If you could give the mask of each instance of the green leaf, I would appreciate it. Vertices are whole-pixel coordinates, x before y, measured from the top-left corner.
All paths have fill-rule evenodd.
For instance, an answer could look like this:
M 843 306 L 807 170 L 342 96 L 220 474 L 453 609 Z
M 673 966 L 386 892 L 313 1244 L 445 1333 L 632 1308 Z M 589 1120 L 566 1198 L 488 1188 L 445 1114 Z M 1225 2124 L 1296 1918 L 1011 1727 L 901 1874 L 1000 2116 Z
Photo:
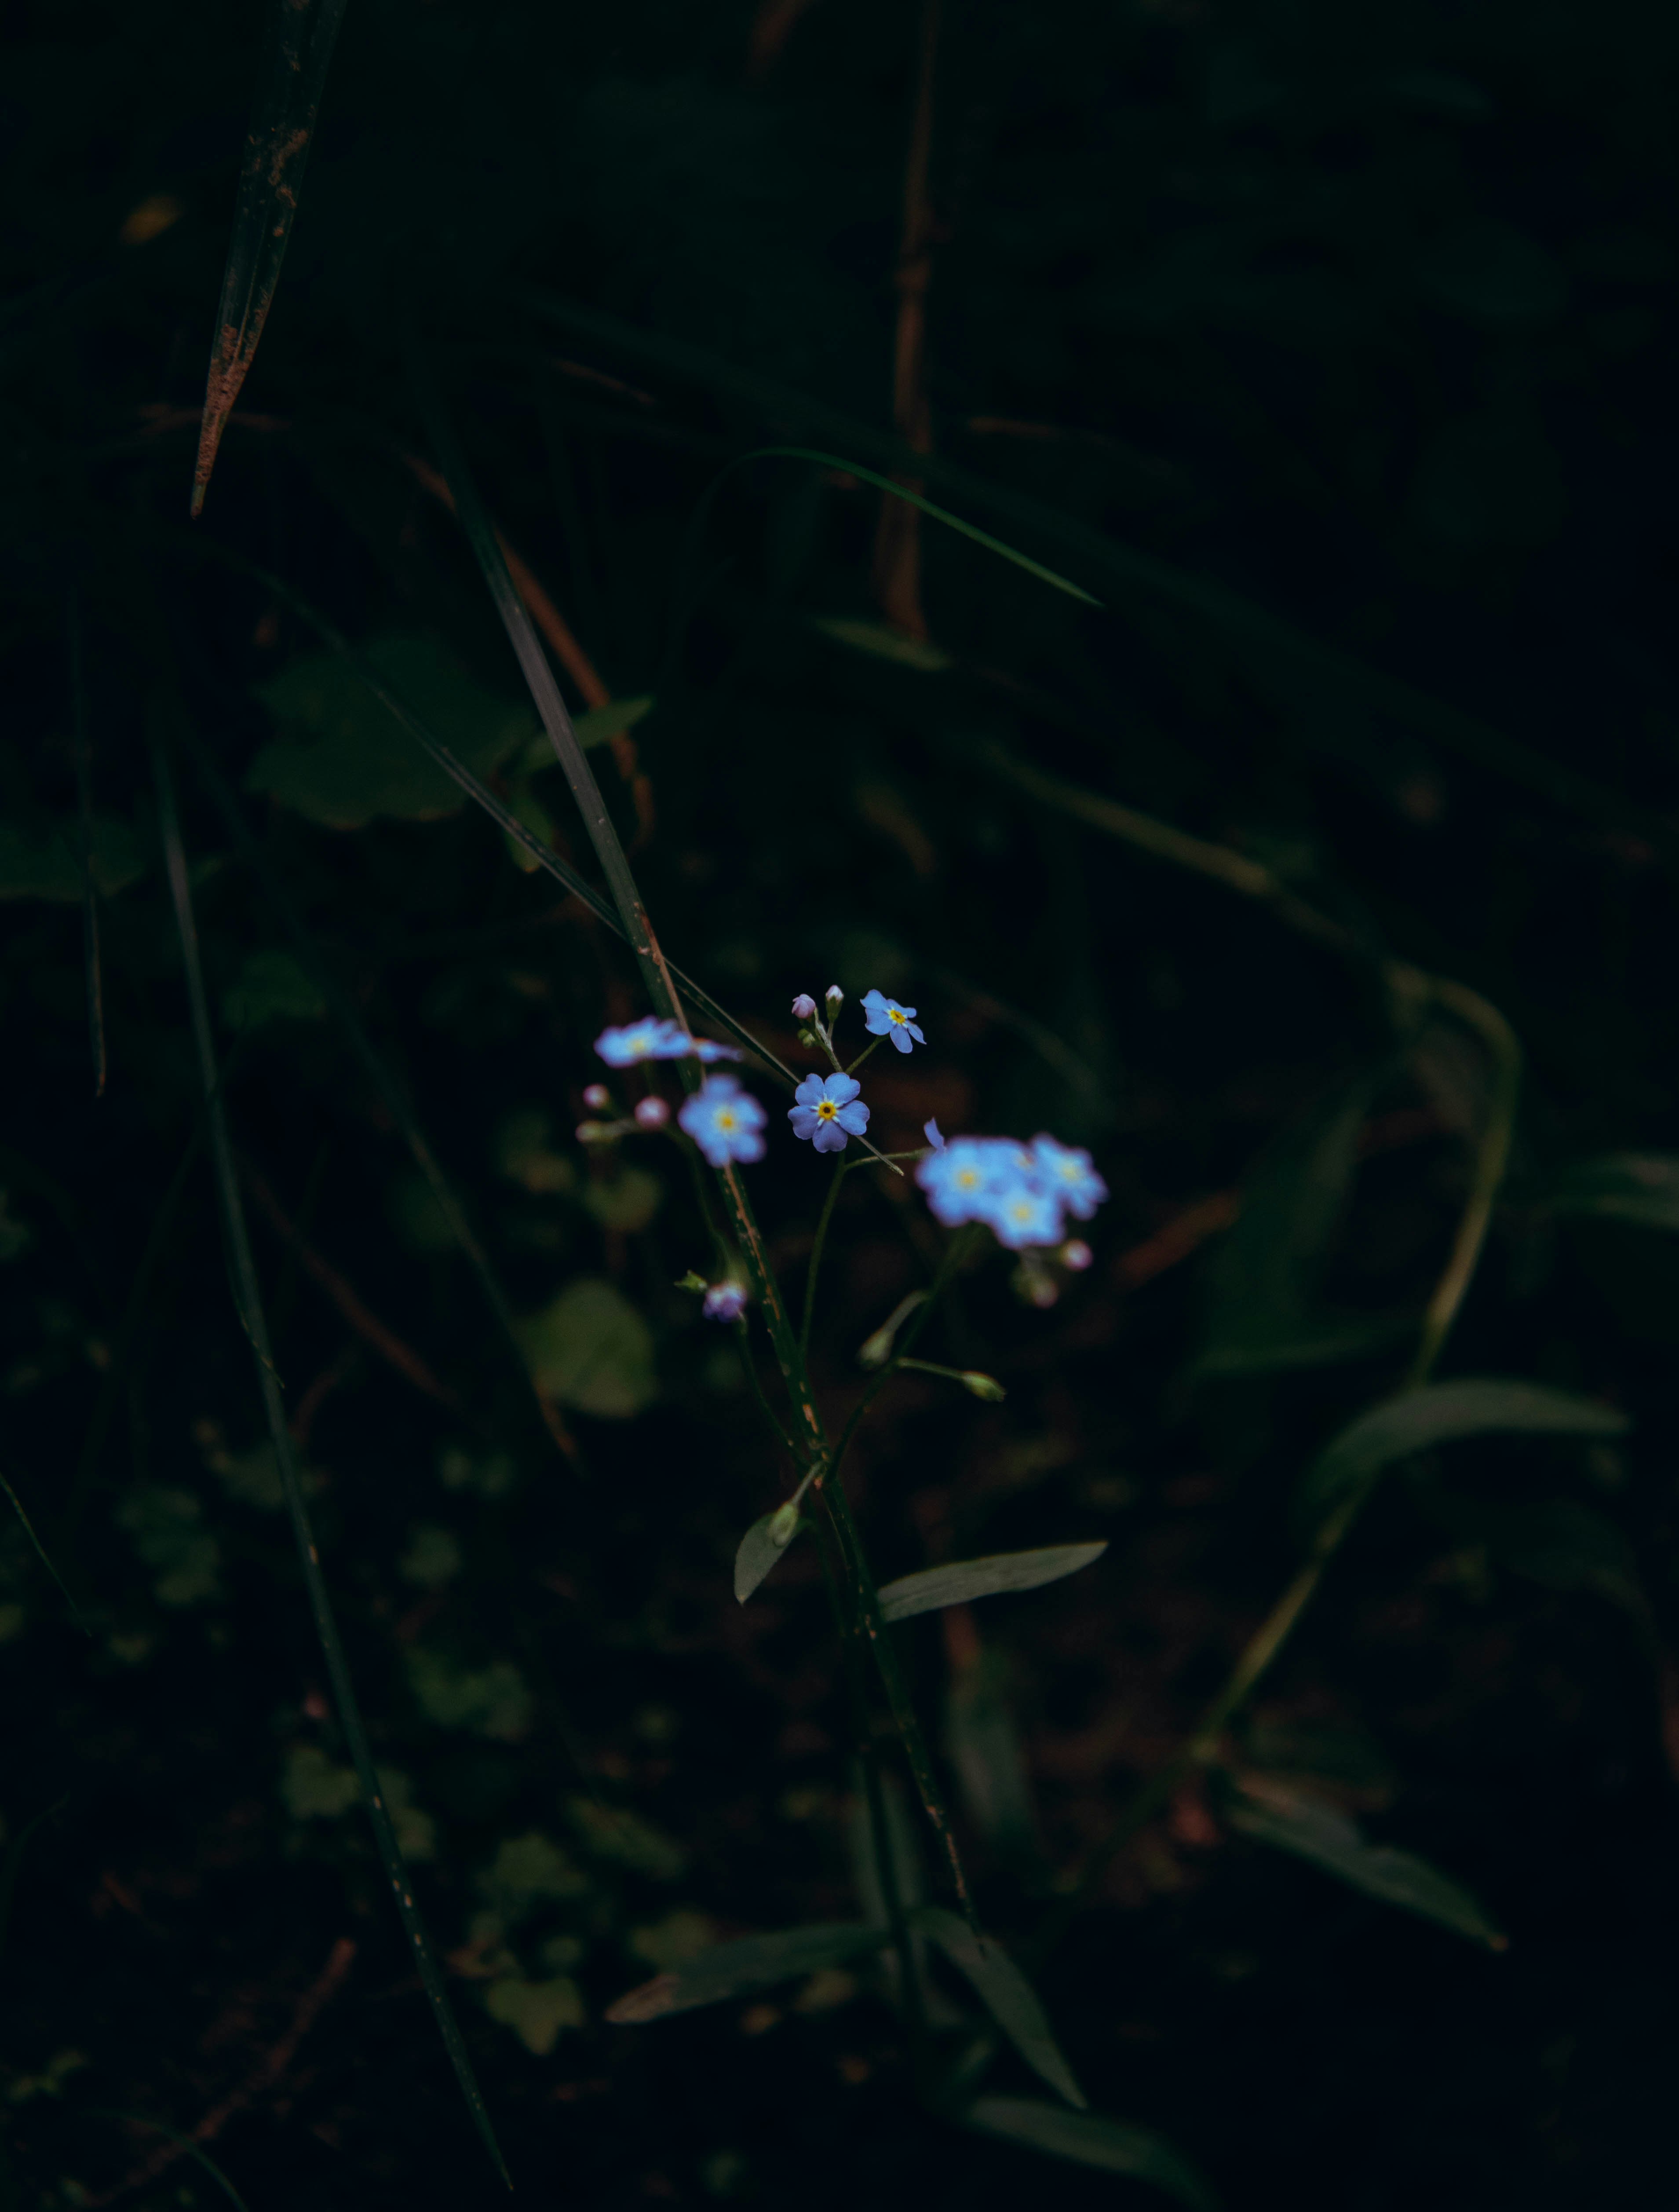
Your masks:
M 1608 1154 L 1566 1170 L 1543 1202 L 1548 1211 L 1567 1216 L 1612 1218 L 1658 1230 L 1679 1230 L 1679 1157 L 1658 1154 Z
M 1197 1377 L 1240 1377 L 1298 1371 L 1368 1358 L 1386 1352 L 1414 1334 L 1418 1324 L 1413 1314 L 1401 1313 L 1310 1322 L 1290 1334 L 1257 1328 L 1246 1340 L 1212 1345 L 1193 1362 L 1191 1371 Z
M 977 2101 L 962 2115 L 964 2125 L 1053 2156 L 1153 2184 L 1198 2212 L 1216 2212 L 1217 2199 L 1203 2179 L 1160 2136 L 1139 2127 L 1031 2100 L 985 2098 Z
M 1372 1481 L 1389 1465 L 1440 1443 L 1479 1434 L 1535 1432 L 1601 1437 L 1621 1434 L 1628 1425 L 1625 1417 L 1608 1407 L 1548 1387 L 1515 1380 L 1464 1378 L 1407 1391 L 1373 1408 L 1343 1430 L 1318 1457 L 1304 1476 L 1298 1503 L 1302 1514 L 1314 1520 L 1352 1492 Z
M 1106 1539 L 1090 1543 L 1050 1547 L 952 1563 L 884 1584 L 878 1592 L 882 1618 L 896 1622 L 929 1611 L 994 1595 L 1036 1588 L 1076 1572 L 1099 1558 L 1108 1548 Z
M 785 1505 L 755 1521 L 744 1534 L 736 1550 L 733 1574 L 733 1591 L 737 1601 L 743 1604 L 779 1563 L 798 1532 L 800 1522 L 795 1516 L 790 1528 Z
M 571 1978 L 564 1976 L 536 1982 L 512 1975 L 492 1982 L 484 1995 L 485 2009 L 492 2019 L 513 2030 L 534 2056 L 545 2057 L 552 2051 L 562 2028 L 582 2028 L 587 2019 L 581 1991 Z
M 725 2000 L 824 1969 L 840 1966 L 879 1949 L 886 1940 L 883 1929 L 858 1923 L 817 1923 L 741 1940 L 717 1947 L 627 1992 L 608 2008 L 605 2018 L 615 2025 L 640 2024 L 668 2014 Z
M 838 617 L 815 617 L 814 627 L 827 636 L 854 649 L 928 673 L 940 672 L 956 665 L 951 656 L 927 641 L 912 638 L 883 622 Z
M 1033 1807 L 1031 1786 L 1010 1698 L 1006 1669 L 997 1653 L 984 1651 L 977 1665 L 962 1668 L 953 1678 L 947 1708 L 947 1747 L 970 1819 L 1001 1862 L 1030 1875 L 1040 1868 L 1043 1855 Z
M 409 1679 L 417 1703 L 427 1717 L 440 1727 L 464 1729 L 494 1741 L 517 1741 L 528 1731 L 530 1717 L 530 1694 L 520 1672 L 511 1662 L 497 1661 L 479 1670 L 459 1667 L 441 1654 L 415 1646 L 406 1654 Z
M 222 433 L 252 362 L 276 289 L 296 208 L 312 134 L 346 0 L 270 0 L 270 22 L 262 83 L 246 144 L 209 365 L 191 505 L 195 517 L 201 509 Z
M 1025 1975 L 993 1938 L 975 1936 L 957 1916 L 938 1906 L 920 1906 L 912 1915 L 912 1925 L 934 1940 L 971 1983 L 979 1996 L 1027 2063 L 1069 2104 L 1082 2111 L 1088 2103 L 1057 2044 L 1040 2002 Z
M 223 996 L 223 1013 L 230 1028 L 239 1032 L 253 1031 L 270 1021 L 280 1019 L 318 1020 L 326 1012 L 324 999 L 311 977 L 294 956 L 276 949 L 246 954 L 237 981 Z
M 535 1382 L 549 1395 L 601 1419 L 628 1419 L 642 1411 L 658 1395 L 652 1334 L 639 1312 L 608 1281 L 586 1279 L 572 1283 L 550 1306 L 523 1323 L 519 1333 Z
M 1314 1324 L 1312 1317 L 1322 1277 L 1356 1164 L 1359 1137 L 1374 1098 L 1392 1072 L 1390 1061 L 1363 1066 L 1320 1099 L 1308 1114 L 1264 1146 L 1242 1181 L 1240 1212 L 1209 1269 L 1208 1336 L 1192 1371 L 1231 1375 L 1326 1363 L 1367 1349 L 1367 1340 L 1342 1340 L 1343 1323 Z
M 351 830 L 379 817 L 427 821 L 453 814 L 464 804 L 462 791 L 435 763 L 419 751 L 399 722 L 337 653 L 303 655 L 256 693 L 279 726 L 280 736 L 258 751 L 246 775 L 246 787 L 328 827 Z M 482 686 L 434 640 L 394 636 L 370 641 L 362 655 L 379 678 L 404 695 L 425 700 L 429 728 L 476 775 L 492 773 L 529 741 L 536 722 L 528 708 L 511 702 Z
M 28 826 L 15 819 L 0 823 L 0 901 L 33 899 L 63 904 L 80 903 L 83 895 L 78 830 L 68 821 L 58 823 L 44 818 Z M 140 878 L 146 869 L 136 835 L 127 824 L 107 817 L 94 817 L 92 825 L 92 872 L 95 888 L 105 896 L 113 896 Z
M 1334 1805 L 1269 1784 L 1262 1795 L 1245 1790 L 1227 1809 L 1227 1817 L 1240 1833 L 1302 1857 L 1360 1892 L 1426 1918 L 1497 1951 L 1506 1948 L 1507 1939 L 1497 1930 L 1470 1893 L 1418 1856 L 1398 1848 L 1369 1844 L 1354 1820 Z
M 615 737 L 632 728 L 650 713 L 656 703 L 652 696 L 647 695 L 609 702 L 573 718 L 573 729 L 579 745 L 585 750 L 606 745 Z M 533 738 L 518 761 L 519 771 L 529 775 L 560 765 L 546 733 Z

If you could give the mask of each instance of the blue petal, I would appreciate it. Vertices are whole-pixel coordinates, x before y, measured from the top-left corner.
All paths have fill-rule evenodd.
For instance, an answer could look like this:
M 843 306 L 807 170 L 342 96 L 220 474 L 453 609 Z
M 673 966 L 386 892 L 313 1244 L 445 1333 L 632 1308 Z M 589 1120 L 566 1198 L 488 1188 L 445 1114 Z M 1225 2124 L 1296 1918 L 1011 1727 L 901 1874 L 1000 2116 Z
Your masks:
M 795 1093 L 796 1099 L 801 1106 L 811 1107 L 825 1095 L 822 1079 L 813 1073 L 806 1076 L 799 1084 Z
M 819 1117 L 813 1109 L 807 1106 L 797 1106 L 788 1110 L 788 1116 L 795 1136 L 801 1140 L 809 1140 L 815 1133 L 823 1126 Z
M 895 1048 L 901 1054 L 908 1054 L 912 1048 L 911 1038 L 903 1026 L 895 1026 L 891 1031 L 891 1041 Z
M 852 1134 L 861 1136 L 866 1129 L 870 1118 L 870 1109 L 866 1105 L 854 1102 L 842 1107 L 835 1118 L 837 1124 Z
M 814 1149 L 819 1152 L 828 1153 L 844 1150 L 847 1136 L 836 1120 L 820 1123 L 812 1139 Z
M 861 1091 L 861 1084 L 853 1078 L 845 1073 L 835 1073 L 827 1077 L 825 1087 L 827 1097 L 834 1103 L 842 1104 L 856 1097 Z

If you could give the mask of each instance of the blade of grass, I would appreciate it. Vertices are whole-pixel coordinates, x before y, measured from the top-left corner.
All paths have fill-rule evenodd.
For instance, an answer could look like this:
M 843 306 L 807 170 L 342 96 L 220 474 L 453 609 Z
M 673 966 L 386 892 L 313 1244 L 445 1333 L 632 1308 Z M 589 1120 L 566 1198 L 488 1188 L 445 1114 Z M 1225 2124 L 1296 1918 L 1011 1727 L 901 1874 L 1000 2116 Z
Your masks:
M 66 625 L 70 677 L 82 898 L 85 989 L 95 1099 L 103 1097 L 108 1079 L 97 896 L 93 872 L 92 739 L 86 678 L 84 625 L 79 590 L 72 585 L 66 600 Z
M 93 1632 L 84 1619 L 69 1587 L 51 1559 L 10 1482 L 0 1474 L 0 1489 L 3 1491 L 39 1559 L 62 1594 L 77 1626 L 91 1638 Z
M 368 1812 L 378 1851 L 456 2078 L 497 2171 L 511 2190 L 512 2183 L 419 1911 L 379 1779 L 332 1608 L 298 1470 L 269 1340 L 243 1210 L 230 1133 L 218 1084 L 215 1048 L 200 960 L 186 860 L 176 811 L 173 779 L 161 744 L 154 740 L 154 763 L 160 821 L 209 1127 L 230 1280 L 237 1310 L 253 1351 L 271 1443 L 340 1724 Z
M 197 518 L 202 508 L 223 431 L 253 360 L 274 296 L 298 203 L 306 162 L 346 0 L 270 0 L 269 33 L 257 104 L 247 140 L 207 381 L 190 511 Z
M 500 295 L 535 319 L 588 337 L 622 359 L 664 371 L 868 459 L 879 469 L 927 482 L 970 509 L 988 513 L 1070 556 L 1086 578 L 1115 595 L 1170 608 L 1197 617 L 1245 655 L 1254 670 L 1278 674 L 1293 691 L 1304 684 L 1381 713 L 1481 768 L 1546 798 L 1553 805 L 1609 824 L 1634 828 L 1670 858 L 1679 847 L 1671 824 L 1462 710 L 1324 641 L 1220 584 L 1124 544 L 1027 495 L 997 483 L 935 453 L 918 453 L 894 437 L 802 392 L 687 341 L 651 331 L 536 285 L 521 282 L 502 289 Z
M 239 2212 L 248 2212 L 248 2207 L 227 2176 L 192 2137 L 150 2118 L 112 2108 L 80 2106 L 76 2109 L 95 2118 L 102 2118 L 149 2130 L 161 2135 L 203 2166 Z
M 587 827 L 655 1012 L 685 1026 L 673 973 L 664 958 L 611 818 L 573 729 L 530 616 L 512 580 L 427 360 L 410 334 L 404 348 L 410 380 L 456 510 Z M 852 1585 L 852 1598 L 868 1637 L 927 1816 L 945 1847 L 959 1900 L 971 1922 L 973 1913 L 954 1834 L 894 1649 L 887 1635 L 865 1557 L 842 1486 L 833 1483 L 823 1493 Z M 734 1231 L 765 1313 L 779 1364 L 813 1461 L 827 1456 L 826 1432 L 755 1215 L 736 1165 L 717 1170 Z M 695 1081 L 692 1062 L 679 1063 L 685 1083 Z

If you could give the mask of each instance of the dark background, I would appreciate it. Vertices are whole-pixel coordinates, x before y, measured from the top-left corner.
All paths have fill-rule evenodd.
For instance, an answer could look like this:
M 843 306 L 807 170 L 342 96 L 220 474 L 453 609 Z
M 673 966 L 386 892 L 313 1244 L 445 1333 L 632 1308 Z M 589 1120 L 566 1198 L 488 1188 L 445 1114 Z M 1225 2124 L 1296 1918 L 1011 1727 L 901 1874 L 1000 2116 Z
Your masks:
M 936 1356 L 995 1372 L 1009 1396 L 990 1407 L 924 1376 L 895 1386 L 853 1462 L 852 1484 L 879 1574 L 1019 1544 L 1110 1540 L 1085 1575 L 969 1621 L 985 1648 L 924 1623 L 906 1645 L 925 1711 L 952 1680 L 1014 1717 L 1034 1799 L 1036 1844 L 962 1813 L 989 1922 L 1027 1947 L 1047 1887 L 1178 1746 L 1299 1556 L 1288 1500 L 1298 1468 L 1335 1429 L 1395 1384 L 1409 1344 L 1373 1329 L 1361 1352 L 1292 1370 L 1211 1376 L 1195 1363 L 1258 1326 L 1312 1115 L 1366 1083 L 1363 1158 L 1332 1234 L 1312 1310 L 1381 1319 L 1420 1310 L 1466 1190 L 1486 1074 L 1472 1038 L 1435 1025 L 1397 1055 L 1368 967 L 1026 794 L 1009 759 L 1262 860 L 1370 946 L 1484 994 L 1529 1055 L 1512 1174 L 1442 1374 L 1505 1373 L 1587 1393 L 1633 1423 L 1624 1446 L 1458 1445 L 1394 1478 L 1264 1689 L 1232 1754 L 1249 1770 L 1308 1777 L 1482 1899 L 1510 1948 L 1494 1955 L 1233 1833 L 1196 1788 L 1123 1856 L 1038 1975 L 1074 2067 L 1099 2108 L 1161 2130 L 1244 2212 L 1669 2202 L 1676 2055 L 1673 1355 L 1679 1273 L 1661 1231 L 1558 1217 L 1551 1196 L 1572 1164 L 1674 1140 L 1675 65 L 1679 19 L 1618 1 L 945 0 L 933 93 L 923 386 L 933 450 L 1008 496 L 945 504 L 1079 582 L 1099 611 L 924 521 L 918 535 L 923 640 L 893 658 L 874 553 L 878 495 L 831 465 L 730 458 L 790 443 L 877 465 L 814 400 L 880 437 L 893 423 L 893 347 L 917 11 L 840 0 L 800 7 L 351 1 L 276 305 L 203 516 L 186 521 L 204 366 L 257 79 L 256 7 L 5 9 L 0 134 L 0 1465 L 75 1595 L 89 1635 L 10 1519 L 0 1531 L 5 2189 L 18 2207 L 218 2202 L 190 2160 L 147 2177 L 164 2137 L 217 2117 L 207 2144 L 253 2209 L 491 2203 L 499 2193 L 450 2081 L 364 1830 L 336 1782 L 342 1753 L 282 1518 L 202 1152 L 179 956 L 158 855 L 149 738 L 177 752 L 205 959 L 239 1150 L 361 1322 L 252 1202 L 252 1233 L 330 1575 L 379 1759 L 406 1776 L 419 1885 L 523 2202 L 894 2206 L 1167 2201 L 926 2117 L 909 2093 L 888 2008 L 869 1992 L 801 2009 L 788 1990 L 643 2029 L 601 2012 L 688 1938 L 847 1917 L 846 1729 L 814 1558 L 796 1553 L 745 1609 L 728 1565 L 743 1528 L 779 1494 L 727 1339 L 669 1285 L 707 1254 L 675 1154 L 629 1147 L 652 1201 L 573 1141 L 602 1021 L 641 1012 L 632 970 L 472 810 L 326 827 L 251 771 L 276 722 L 259 693 L 325 680 L 291 606 L 217 550 L 260 564 L 356 640 L 429 641 L 501 786 L 585 866 L 586 847 L 552 774 L 521 778 L 493 734 L 527 710 L 464 544 L 410 459 L 428 457 L 394 333 L 415 322 L 488 501 L 614 695 L 657 702 L 633 733 L 645 779 L 635 866 L 667 947 L 741 1015 L 797 1056 L 785 1006 L 835 979 L 919 1007 L 929 1043 L 910 1060 L 871 1063 L 876 1132 L 1047 1127 L 1093 1148 L 1112 1188 L 1090 1271 L 1035 1310 L 995 1257 L 964 1285 Z M 658 1393 L 633 1419 L 572 1406 L 581 1474 L 546 1438 L 471 1276 L 192 764 L 208 747 L 330 969 L 413 1100 L 518 1310 L 546 1307 L 575 1278 L 605 1280 L 651 1332 Z M 914 1196 L 852 1180 L 837 1226 L 817 1380 L 842 1417 L 855 1348 L 920 1275 Z M 76 685 L 84 701 L 108 895 L 100 905 L 109 1078 L 93 1099 L 74 809 Z M 796 1280 L 822 1180 L 787 1138 L 752 1172 L 779 1261 Z M 583 2021 L 544 2054 L 481 2001 L 509 1976 L 579 1989 Z M 549 1888 L 509 1888 L 509 1841 L 549 1839 Z M 1246 1279 L 1207 1200 L 1246 1191 Z M 353 686 L 331 726 L 353 748 L 378 721 Z M 375 1326 L 421 1361 L 444 1400 L 404 1379 Z M 627 837 L 635 793 L 594 754 Z

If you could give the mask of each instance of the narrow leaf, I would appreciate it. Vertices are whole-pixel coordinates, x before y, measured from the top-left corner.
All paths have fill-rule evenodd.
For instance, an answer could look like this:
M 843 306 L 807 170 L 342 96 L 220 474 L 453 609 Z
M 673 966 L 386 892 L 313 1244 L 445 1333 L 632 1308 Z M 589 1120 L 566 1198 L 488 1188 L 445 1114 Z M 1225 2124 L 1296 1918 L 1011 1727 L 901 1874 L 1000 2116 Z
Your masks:
M 1621 1153 L 1604 1156 L 1574 1166 L 1561 1175 L 1544 1201 L 1547 1211 L 1565 1215 L 1611 1218 L 1659 1230 L 1679 1231 L 1679 1158 L 1671 1155 Z
M 1306 1859 L 1352 1887 L 1384 1902 L 1410 1911 L 1497 1951 L 1508 1945 L 1470 1892 L 1418 1856 L 1401 1849 L 1368 1843 L 1354 1820 L 1334 1806 L 1294 1791 L 1268 1785 L 1262 1795 L 1245 1791 L 1227 1809 L 1227 1816 L 1239 1832 Z
M 964 2124 L 973 2129 L 1048 2154 L 1152 2184 L 1198 2212 L 1216 2212 L 1217 2199 L 1203 2179 L 1160 2136 L 1148 2130 L 1087 2113 L 1076 2113 L 1038 2100 L 986 2098 L 976 2101 L 963 2116 Z
M 195 517 L 201 510 L 223 431 L 256 353 L 277 283 L 299 199 L 303 173 L 346 0 L 270 0 L 270 32 L 258 100 L 247 142 L 208 376 L 191 505 Z
M 615 2025 L 638 2025 L 680 2011 L 727 2000 L 797 1977 L 843 1964 L 880 1949 L 888 1939 L 883 1928 L 857 1922 L 813 1924 L 720 1945 L 627 1992 L 607 2009 L 605 2018 Z
M 1070 2106 L 1082 2111 L 1088 2103 L 1057 2043 L 1039 1998 L 1023 1973 L 995 1939 L 973 1934 L 958 1917 L 940 1907 L 922 1906 L 911 1915 L 912 1926 L 933 1939 L 961 1972 L 1025 2062 Z
M 236 1312 L 252 1345 L 272 1449 L 293 1529 L 306 1592 L 342 1729 L 367 1809 L 377 1849 L 450 2062 L 473 2119 L 503 2181 L 512 2186 L 417 1903 L 373 1759 L 320 1562 L 319 1550 L 301 1483 L 264 1314 L 217 1066 L 191 891 L 189 868 L 179 825 L 172 775 L 161 744 L 155 744 L 154 759 L 160 822 L 204 1101 L 229 1279 Z
M 1100 1557 L 1108 1547 L 1106 1539 L 1090 1543 L 1050 1547 L 952 1563 L 882 1585 L 878 1593 L 882 1617 L 888 1621 L 899 1621 L 923 1613 L 997 1594 L 1033 1589 L 1075 1573 Z
M 73 1595 L 44 1547 L 21 1503 L 9 1480 L 0 1474 L 0 1491 L 3 1491 L 39 1560 L 64 1598 L 73 1619 L 84 1633 L 91 1636 L 93 1632 L 83 1618 Z
M 733 1573 L 733 1590 L 737 1601 L 744 1603 L 780 1562 L 797 1534 L 798 1524 L 796 1517 L 791 1528 L 786 1525 L 785 1506 L 752 1523 L 737 1547 Z
M 1372 1409 L 1342 1431 L 1315 1461 L 1303 1479 L 1300 1503 L 1302 1511 L 1314 1517 L 1377 1477 L 1387 1466 L 1437 1444 L 1479 1434 L 1532 1432 L 1590 1437 L 1617 1436 L 1628 1426 L 1625 1416 L 1601 1404 L 1539 1384 L 1499 1378 L 1464 1378 L 1407 1391 Z

